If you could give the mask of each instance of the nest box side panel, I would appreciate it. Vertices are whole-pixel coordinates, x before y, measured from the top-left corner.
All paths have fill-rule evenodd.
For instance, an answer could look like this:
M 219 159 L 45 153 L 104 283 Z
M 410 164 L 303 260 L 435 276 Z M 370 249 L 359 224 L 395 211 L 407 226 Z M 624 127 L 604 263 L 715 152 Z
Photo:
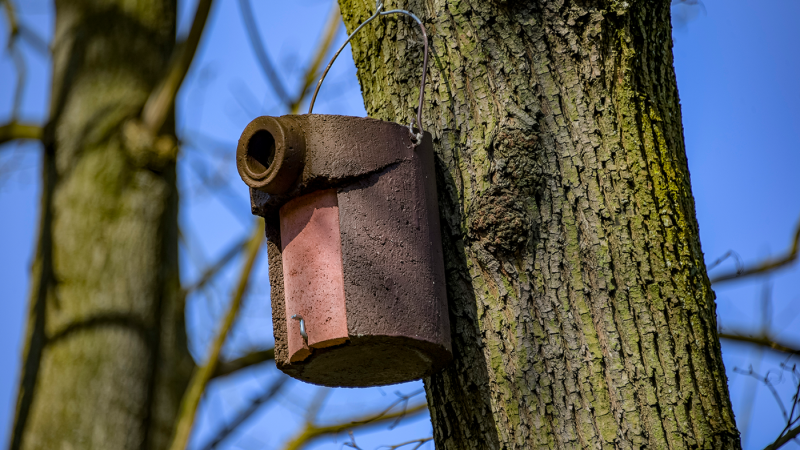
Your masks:
M 400 162 L 378 173 L 339 190 L 338 197 L 339 202 L 348 328 L 350 336 L 389 336 L 410 338 L 410 342 L 423 341 L 433 344 L 437 350 L 426 356 L 432 359 L 431 365 L 434 370 L 449 360 L 451 348 L 448 313 L 435 184 L 433 155 L 430 135 L 426 135 L 426 140 L 416 148 L 412 159 Z
M 331 189 L 311 193 L 291 200 L 280 209 L 280 222 L 284 288 L 288 335 L 287 340 L 291 363 L 304 360 L 311 354 L 308 347 L 316 349 L 343 344 L 348 341 L 339 221 L 339 214 L 336 191 Z M 307 344 L 302 335 L 299 320 L 292 320 L 292 316 L 303 317 L 307 339 Z
M 290 364 L 289 359 L 286 316 L 281 313 L 275 315 L 275 311 L 285 311 L 285 304 L 280 232 L 279 218 L 277 214 L 265 215 L 265 226 L 267 242 L 268 260 L 268 268 L 270 287 L 274 340 L 274 350 L 276 365 L 280 368 Z

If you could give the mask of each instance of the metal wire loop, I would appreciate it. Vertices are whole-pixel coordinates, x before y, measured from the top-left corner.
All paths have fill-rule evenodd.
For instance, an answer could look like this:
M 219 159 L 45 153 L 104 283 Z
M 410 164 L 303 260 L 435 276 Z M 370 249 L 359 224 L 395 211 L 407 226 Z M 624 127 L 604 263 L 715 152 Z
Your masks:
M 317 85 L 309 106 L 308 114 L 312 113 L 316 98 L 323 82 L 329 70 L 339 55 L 352 38 L 357 33 L 366 25 L 374 19 L 379 16 L 395 14 L 401 14 L 411 17 L 419 26 L 423 35 L 424 45 L 424 49 L 423 70 L 421 79 L 419 100 L 417 109 L 416 120 L 416 125 L 419 132 L 414 134 L 413 123 L 409 125 L 409 131 L 415 140 L 415 144 L 421 143 L 423 132 L 422 124 L 421 120 L 428 61 L 428 39 L 426 29 L 424 25 L 419 18 L 409 11 L 403 10 L 395 10 L 383 11 L 384 6 L 382 0 L 377 0 L 376 5 L 376 12 L 362 23 L 349 35 L 347 39 L 337 51 L 325 69 Z

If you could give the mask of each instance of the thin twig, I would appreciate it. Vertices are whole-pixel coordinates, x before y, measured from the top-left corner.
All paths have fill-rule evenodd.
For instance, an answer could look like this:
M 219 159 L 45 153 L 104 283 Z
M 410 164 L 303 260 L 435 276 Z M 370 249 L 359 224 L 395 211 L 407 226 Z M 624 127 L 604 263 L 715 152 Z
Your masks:
M 784 416 L 786 420 L 786 425 L 779 435 L 775 442 L 772 444 L 771 448 L 775 449 L 779 447 L 775 443 L 780 441 L 785 436 L 792 431 L 792 427 L 796 425 L 800 420 L 800 415 L 795 419 L 795 413 L 800 402 L 800 379 L 798 379 L 798 373 L 796 365 L 793 365 L 790 369 L 786 363 L 781 363 L 780 367 L 784 370 L 790 372 L 793 376 L 796 386 L 795 394 L 792 398 L 792 406 L 788 415 L 784 413 Z
M 792 398 L 792 405 L 791 409 L 788 413 L 773 384 L 769 379 L 769 372 L 764 376 L 759 375 L 753 371 L 752 366 L 747 372 L 734 367 L 735 372 L 750 376 L 756 379 L 762 383 L 768 388 L 778 404 L 784 418 L 786 425 L 775 441 L 766 447 L 765 450 L 775 450 L 797 437 L 800 433 L 800 426 L 796 426 L 800 420 L 800 416 L 795 418 L 795 413 L 798 409 L 798 402 L 800 402 L 800 378 L 796 365 L 789 367 L 786 363 L 781 363 L 782 369 L 791 373 L 797 386 L 794 394 Z
M 12 4 L 11 0 L 0 0 L 4 4 L 4 8 L 9 25 L 9 33 L 12 40 L 19 32 L 19 23 L 17 19 L 13 4 Z
M 790 345 L 783 343 L 776 342 L 774 339 L 766 335 L 756 336 L 750 336 L 740 333 L 733 332 L 735 333 L 720 333 L 719 338 L 725 340 L 748 343 L 765 347 L 782 352 L 796 355 L 800 355 L 800 349 L 794 348 Z
M 379 447 L 379 449 L 384 448 L 391 450 L 396 450 L 402 447 L 414 444 L 418 444 L 411 450 L 416 450 L 420 448 L 425 443 L 433 440 L 433 436 L 425 438 L 417 439 L 393 445 L 387 445 Z
M 274 360 L 274 348 L 265 350 L 252 352 L 233 360 L 219 363 L 216 370 L 213 375 L 214 378 L 228 375 L 245 368 L 266 362 Z
M 203 288 L 211 280 L 231 261 L 246 248 L 249 241 L 249 237 L 245 237 L 233 245 L 213 264 L 205 269 L 205 270 L 196 281 L 184 289 L 187 294 Z
M 433 436 L 425 438 L 416 439 L 393 445 L 384 445 L 377 448 L 378 450 L 384 448 L 390 450 L 395 450 L 409 445 L 418 444 L 410 450 L 416 450 L 426 443 L 433 440 Z M 348 432 L 350 437 L 350 441 L 343 443 L 343 446 L 346 446 L 356 450 L 363 450 L 356 442 L 352 429 Z
M 282 103 L 289 105 L 291 100 L 275 70 L 259 34 L 258 29 L 249 0 L 239 0 L 239 4 L 243 22 L 250 42 L 259 64 L 270 83 L 270 84 Z
M 312 424 L 307 424 L 303 430 L 285 446 L 285 450 L 299 450 L 314 441 L 323 437 L 338 434 L 349 430 L 358 429 L 368 429 L 373 428 L 393 422 L 399 419 L 416 417 L 423 414 L 427 411 L 427 403 L 422 403 L 395 413 L 386 414 L 382 413 L 364 417 L 353 420 L 331 425 L 323 426 Z
M 364 450 L 356 443 L 354 434 L 352 430 L 349 430 L 348 433 L 350 437 L 350 442 L 345 442 L 342 446 L 347 446 L 352 448 L 356 450 Z
M 707 270 L 710 271 L 726 260 L 732 257 L 735 261 L 736 273 L 741 273 L 743 267 L 740 256 L 735 252 L 733 250 L 729 250 L 719 258 L 707 266 Z
M 18 46 L 10 42 L 9 49 L 17 74 L 17 83 L 13 100 L 11 113 L 11 117 L 15 119 L 18 117 L 22 102 L 26 84 L 27 82 L 27 66 L 23 55 Z
M 174 436 L 170 448 L 172 450 L 184 450 L 188 442 L 199 403 L 206 386 L 216 372 L 222 347 L 239 311 L 253 267 L 264 239 L 263 221 L 259 220 L 252 233 L 248 246 L 246 259 L 233 295 L 229 309 L 212 344 L 207 362 L 194 373 L 182 400 Z
M 339 9 L 338 2 L 334 2 L 334 5 L 329 16 L 326 26 L 316 52 L 304 74 L 303 81 L 301 88 L 293 101 L 287 105 L 292 115 L 298 113 L 301 104 L 309 93 L 311 86 L 313 86 L 318 76 L 318 73 L 327 53 L 330 49 L 339 27 L 342 22 L 341 13 Z
M 767 260 L 752 267 L 746 268 L 718 276 L 711 279 L 711 283 L 718 283 L 760 274 L 763 274 L 786 266 L 798 259 L 800 244 L 800 221 L 798 221 L 791 246 L 789 250 L 784 256 L 777 258 Z
M 21 139 L 42 140 L 43 128 L 40 126 L 32 124 L 26 124 L 15 122 L 11 122 L 4 125 L 0 126 L 0 145 L 13 140 Z
M 50 56 L 50 48 L 46 41 L 28 26 L 19 22 L 18 27 L 18 33 L 19 37 L 24 39 L 36 50 L 44 56 Z
M 224 141 L 196 130 L 185 130 L 180 133 L 182 143 L 184 148 L 189 147 L 198 150 L 204 154 L 225 159 L 227 163 L 230 149 L 236 147 L 236 141 Z
M 212 0 L 199 0 L 190 32 L 185 40 L 177 45 L 173 54 L 165 76 L 151 93 L 144 107 L 141 119 L 151 133 L 157 134 L 166 120 L 175 100 L 176 96 L 191 65 L 202 35 L 212 4 Z
M 387 408 L 380 414 L 385 414 L 387 413 L 398 404 L 402 404 L 404 411 L 407 407 L 410 399 L 425 392 L 424 389 L 421 389 L 406 395 L 400 393 L 396 391 L 394 394 L 398 396 L 398 400 L 391 405 Z M 403 418 L 403 416 L 399 416 L 395 421 L 388 429 L 394 429 L 400 422 Z
M 772 395 L 778 405 L 785 420 L 788 420 L 787 412 L 784 404 L 773 384 L 769 379 L 769 372 L 767 372 L 767 375 L 763 376 L 753 371 L 752 366 L 751 366 L 748 371 L 741 370 L 734 366 L 734 372 L 753 377 L 754 378 L 766 386 Z
M 776 450 L 778 449 L 799 435 L 800 435 L 800 425 L 787 432 L 781 437 L 763 449 L 766 450 Z
M 299 91 L 294 97 L 290 97 L 277 74 L 260 37 L 249 0 L 239 0 L 240 9 L 245 27 L 249 39 L 260 65 L 276 94 L 291 114 L 296 114 L 299 110 L 301 104 L 305 99 L 318 74 L 321 65 L 332 44 L 342 20 L 338 5 L 339 4 L 335 2 L 316 52 L 304 74 Z
M 330 393 L 331 389 L 327 387 L 321 387 L 314 396 L 306 411 L 305 420 L 310 423 L 315 423 L 318 417 L 320 411 L 324 405 L 326 400 Z
M 187 165 L 202 182 L 199 186 L 210 194 L 217 196 L 223 206 L 235 217 L 245 224 L 252 222 L 250 214 L 246 214 L 241 208 L 238 208 L 231 204 L 231 199 L 240 198 L 230 185 L 230 179 L 228 183 L 222 183 L 216 184 L 215 179 L 205 175 L 202 171 L 205 167 L 200 168 L 191 160 L 187 160 Z
M 9 36 L 7 46 L 17 73 L 17 82 L 13 98 L 11 113 L 12 121 L 15 121 L 20 110 L 27 80 L 27 68 L 24 57 L 17 45 L 17 39 L 20 35 L 21 28 L 18 20 L 11 0 L 0 0 L 4 2 L 6 15 L 9 26 Z
M 248 407 L 241 411 L 237 417 L 222 429 L 207 445 L 202 448 L 204 450 L 211 450 L 215 448 L 231 435 L 237 428 L 254 414 L 263 404 L 267 402 L 275 396 L 290 378 L 281 374 L 263 394 L 252 401 Z
M 4 3 L 4 8 L 9 26 L 9 34 L 8 47 L 13 46 L 17 37 L 23 38 L 30 43 L 33 48 L 45 55 L 49 55 L 49 47 L 43 38 L 27 26 L 18 20 L 14 7 L 11 0 L 0 0 L 0 3 Z

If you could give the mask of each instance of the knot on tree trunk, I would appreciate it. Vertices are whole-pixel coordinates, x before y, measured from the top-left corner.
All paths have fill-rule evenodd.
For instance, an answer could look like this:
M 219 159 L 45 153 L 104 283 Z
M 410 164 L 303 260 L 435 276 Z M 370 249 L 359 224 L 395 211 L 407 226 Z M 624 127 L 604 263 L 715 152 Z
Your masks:
M 487 191 L 478 195 L 469 215 L 469 237 L 493 254 L 513 254 L 520 250 L 526 243 L 530 235 L 530 219 L 524 204 L 519 200 L 520 196 L 510 191 L 494 186 Z
M 519 196 L 531 196 L 539 190 L 542 178 L 543 170 L 542 164 L 543 152 L 542 146 L 537 132 L 531 129 L 521 129 L 509 127 L 500 127 L 492 140 L 491 151 L 493 162 L 491 169 L 492 184 L 514 192 Z
M 177 157 L 178 149 L 177 142 L 170 136 L 166 135 L 156 136 L 140 121 L 133 119 L 124 123 L 122 131 L 123 142 L 128 155 L 137 167 L 160 171 L 169 164 L 175 163 Z

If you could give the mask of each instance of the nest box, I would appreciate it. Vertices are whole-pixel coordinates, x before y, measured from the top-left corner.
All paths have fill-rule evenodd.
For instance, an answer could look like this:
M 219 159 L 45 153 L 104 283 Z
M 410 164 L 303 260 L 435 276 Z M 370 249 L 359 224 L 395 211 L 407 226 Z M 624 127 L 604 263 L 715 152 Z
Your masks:
M 268 247 L 276 365 L 289 376 L 319 385 L 353 387 L 383 385 L 417 379 L 441 369 L 452 356 L 431 136 L 425 132 L 418 143 L 404 125 L 371 119 L 330 115 L 311 114 L 256 118 L 245 129 L 239 141 L 236 160 L 241 177 L 250 188 L 253 213 L 265 218 Z

